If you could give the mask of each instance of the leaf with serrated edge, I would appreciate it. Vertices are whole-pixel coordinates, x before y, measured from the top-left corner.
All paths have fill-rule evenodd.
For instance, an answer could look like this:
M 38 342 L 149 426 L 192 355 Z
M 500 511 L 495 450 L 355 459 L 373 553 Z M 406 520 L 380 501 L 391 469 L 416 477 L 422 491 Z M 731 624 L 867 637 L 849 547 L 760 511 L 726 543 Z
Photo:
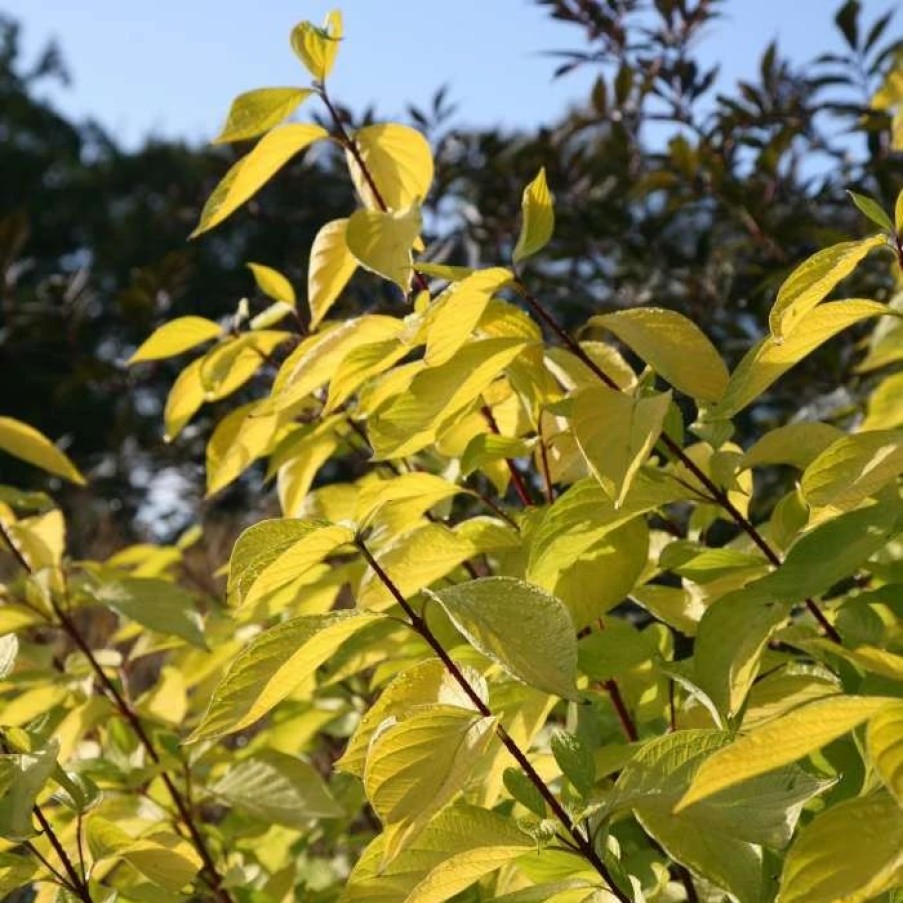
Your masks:
M 676 807 L 676 812 L 723 789 L 802 758 L 850 731 L 871 717 L 891 700 L 883 697 L 838 696 L 821 699 L 800 707 L 741 736 L 729 746 L 713 755 L 702 764 L 687 792 Z

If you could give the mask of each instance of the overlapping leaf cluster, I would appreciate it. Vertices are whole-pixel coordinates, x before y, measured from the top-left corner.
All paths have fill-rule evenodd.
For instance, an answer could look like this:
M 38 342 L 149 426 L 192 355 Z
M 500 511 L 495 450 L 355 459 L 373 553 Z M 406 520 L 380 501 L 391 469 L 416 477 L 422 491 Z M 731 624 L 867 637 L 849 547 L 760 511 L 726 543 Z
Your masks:
M 891 217 L 868 199 L 854 198 L 880 232 L 826 249 L 799 265 L 777 292 L 767 334 L 730 373 L 701 324 L 654 305 L 596 315 L 573 337 L 531 287 L 528 260 L 542 252 L 554 229 L 554 201 L 543 170 L 525 189 L 519 236 L 495 267 L 472 270 L 423 261 L 421 205 L 434 172 L 429 144 L 415 130 L 389 122 L 349 132 L 325 87 L 343 35 L 336 11 L 321 28 L 302 22 L 291 44 L 314 80 L 309 86 L 260 89 L 237 98 L 220 140 L 258 140 L 215 188 L 195 233 L 201 234 L 230 216 L 296 154 L 320 143 L 344 153 L 360 207 L 321 228 L 311 250 L 305 298 L 276 270 L 255 261 L 252 274 L 273 305 L 253 318 L 242 306 L 227 327 L 196 316 L 165 323 L 132 356 L 135 364 L 191 353 L 166 403 L 166 433 L 175 437 L 205 403 L 226 399 L 256 375 L 271 376 L 269 391 L 223 417 L 206 446 L 208 490 L 214 494 L 262 459 L 276 487 L 282 516 L 248 526 L 225 564 L 225 599 L 185 589 L 174 578 L 197 531 L 170 547 L 135 546 L 101 563 L 67 557 L 63 516 L 44 495 L 2 489 L 0 523 L 11 570 L 0 609 L 3 710 L 0 764 L 0 891 L 36 884 L 39 901 L 418 901 L 714 901 L 823 903 L 894 899 L 903 878 L 903 603 L 899 537 L 903 439 L 901 302 L 842 297 L 842 283 L 868 254 L 898 268 L 903 201 Z M 884 372 L 866 410 L 836 422 L 790 421 L 744 448 L 734 442 L 731 419 L 819 346 L 860 323 L 871 331 L 858 369 Z M 333 305 L 359 267 L 395 285 L 405 308 L 331 320 Z M 0 448 L 66 479 L 82 479 L 74 465 L 39 432 L 3 417 Z M 756 482 L 773 467 L 793 470 L 792 486 L 768 512 L 756 505 Z M 301 103 L 323 102 L 332 127 L 286 121 Z

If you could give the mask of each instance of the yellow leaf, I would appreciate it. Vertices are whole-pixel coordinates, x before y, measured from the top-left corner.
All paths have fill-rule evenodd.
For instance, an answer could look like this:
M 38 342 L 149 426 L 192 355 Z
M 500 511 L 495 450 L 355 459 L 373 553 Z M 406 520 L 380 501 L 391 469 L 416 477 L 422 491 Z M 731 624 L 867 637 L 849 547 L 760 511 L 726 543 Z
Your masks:
M 183 369 L 173 384 L 167 397 L 164 412 L 165 440 L 169 442 L 175 438 L 203 404 L 205 399 L 205 390 L 201 378 L 201 368 L 204 358 L 198 358 Z
M 858 299 L 849 299 L 822 304 L 800 318 L 792 334 L 779 343 L 772 335 L 757 343 L 745 356 L 732 374 L 724 395 L 714 409 L 708 414 L 709 419 L 728 419 L 752 402 L 773 383 L 815 349 L 844 329 L 868 318 L 884 315 L 890 312 L 888 307 L 873 301 Z
M 86 485 L 86 480 L 69 458 L 39 431 L 25 423 L 10 417 L 0 417 L 0 449 L 5 452 L 45 471 L 79 485 Z
M 898 888 L 903 866 L 903 809 L 887 794 L 878 794 L 844 801 L 825 810 L 803 829 L 787 855 L 781 877 L 777 903 L 864 903 L 878 898 L 884 891 Z
M 903 701 L 894 701 L 880 709 L 871 719 L 867 727 L 866 742 L 869 757 L 887 787 L 899 803 L 903 806 Z
M 312 76 L 319 82 L 324 82 L 333 67 L 338 48 L 343 35 L 343 24 L 341 12 L 333 9 L 327 16 L 323 27 L 319 28 L 306 21 L 299 24 L 293 29 L 290 40 L 292 47 Z
M 660 435 L 671 399 L 670 392 L 639 399 L 601 385 L 580 389 L 573 398 L 572 427 L 578 443 L 592 471 L 605 491 L 618 506 L 624 501 L 634 478 Z
M 397 211 L 383 212 L 378 210 L 360 209 L 349 218 L 346 231 L 346 240 L 348 248 L 361 265 L 395 283 L 406 293 L 409 289 L 412 272 L 412 248 L 422 229 L 422 222 L 419 207 L 414 205 Z
M 218 423 L 206 447 L 207 497 L 214 495 L 233 481 L 271 448 L 282 420 L 278 414 L 258 415 L 256 403 L 250 403 L 231 412 Z
M 162 359 L 172 357 L 221 335 L 222 329 L 219 324 L 206 318 L 195 316 L 188 316 L 175 319 L 164 324 L 157 329 L 141 344 L 128 361 L 129 365 L 141 362 Z
M 217 144 L 239 141 L 255 138 L 279 124 L 285 119 L 308 97 L 312 94 L 313 90 L 290 87 L 279 87 L 258 89 L 240 94 L 233 102 L 223 129 L 212 143 Z
M 402 385 L 398 396 L 384 403 L 369 421 L 368 435 L 376 456 L 380 458 L 404 457 L 424 447 L 434 440 L 437 434 L 486 390 L 492 382 L 526 347 L 521 338 L 499 338 L 473 341 L 463 346 L 457 354 L 442 366 L 420 369 L 406 387 Z
M 252 272 L 259 289 L 270 298 L 293 306 L 296 302 L 295 292 L 287 278 L 276 270 L 265 265 L 254 263 L 246 264 Z
M 721 790 L 800 759 L 842 736 L 873 716 L 891 700 L 881 697 L 833 696 L 811 702 L 742 735 L 730 745 L 717 752 L 702 763 L 686 793 L 676 808 L 676 812 Z
M 693 322 L 675 311 L 657 308 L 635 308 L 594 317 L 588 321 L 588 326 L 604 328 L 612 332 L 677 390 L 695 398 L 711 402 L 719 400 L 726 387 L 729 377 L 725 364 L 708 338 Z
M 411 347 L 396 337 L 385 340 L 354 347 L 344 356 L 336 368 L 329 385 L 329 392 L 324 411 L 328 413 L 337 409 L 367 380 L 389 369 L 402 358 L 411 352 Z
M 842 430 L 828 424 L 813 421 L 792 423 L 775 429 L 765 434 L 746 452 L 741 462 L 742 469 L 778 464 L 787 464 L 803 470 L 828 447 L 844 434 Z
M 289 124 L 277 128 L 267 133 L 247 155 L 234 164 L 210 196 L 203 209 L 199 223 L 191 237 L 195 237 L 219 224 L 260 189 L 271 177 L 295 155 L 319 139 L 328 138 L 328 132 L 320 126 L 309 124 Z
M 327 313 L 345 287 L 357 267 L 357 262 L 347 246 L 346 237 L 347 219 L 338 219 L 326 224 L 318 231 L 311 248 L 308 272 L 308 299 L 311 315 L 311 328 L 316 327 Z
M 880 382 L 868 398 L 867 405 L 867 415 L 861 426 L 861 430 L 865 431 L 903 427 L 903 371 L 892 375 Z
M 398 211 L 423 202 L 429 191 L 434 173 L 432 152 L 426 139 L 416 130 L 399 124 L 389 123 L 368 126 L 358 131 L 352 136 L 363 162 L 379 193 L 379 200 L 350 150 L 346 155 L 352 180 L 365 206 L 372 210 Z
M 547 244 L 553 233 L 555 221 L 553 198 L 549 190 L 546 179 L 545 168 L 542 167 L 535 179 L 524 190 L 522 200 L 522 220 L 520 233 L 512 257 L 515 264 L 535 254 Z
M 772 336 L 779 340 L 788 336 L 800 326 L 808 313 L 819 304 L 838 283 L 851 274 L 862 260 L 874 249 L 886 245 L 885 235 L 876 235 L 861 240 L 843 243 L 821 250 L 798 266 L 782 285 L 769 316 L 769 323 Z

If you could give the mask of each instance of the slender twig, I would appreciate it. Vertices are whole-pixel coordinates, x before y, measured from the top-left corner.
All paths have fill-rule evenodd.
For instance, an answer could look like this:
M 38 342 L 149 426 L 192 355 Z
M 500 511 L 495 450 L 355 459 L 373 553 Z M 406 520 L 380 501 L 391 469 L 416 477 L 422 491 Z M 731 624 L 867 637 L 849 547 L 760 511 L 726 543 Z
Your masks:
M 544 482 L 546 500 L 548 504 L 552 504 L 555 499 L 555 494 L 551 474 L 549 462 L 547 445 L 543 434 L 542 423 L 542 413 L 540 412 L 537 422 L 537 433 L 540 451 L 540 458 Z
M 608 694 L 625 735 L 629 742 L 635 742 L 640 738 L 634 721 L 627 707 L 617 682 L 614 678 L 609 678 L 601 683 Z M 601 631 L 605 630 L 603 618 L 598 618 L 598 626 Z
M 60 860 L 69 879 L 70 889 L 85 903 L 92 903 L 92 898 L 88 887 L 83 881 L 71 860 L 40 807 L 36 804 L 32 810 L 41 828 L 42 832 L 47 838 Z
M 531 507 L 533 503 L 529 491 L 523 478 L 512 459 L 506 457 L 505 462 L 511 478 L 511 481 L 517 495 L 524 507 Z M 500 435 L 500 431 L 497 422 L 489 405 L 484 404 L 481 408 L 481 413 L 490 429 L 493 434 Z
M 663 432 L 660 440 L 667 449 L 703 486 L 713 499 L 760 550 L 773 566 L 781 565 L 781 558 L 771 547 L 753 523 L 737 509 L 726 492 L 704 473 L 701 469 L 671 437 Z M 521 280 L 517 278 L 514 284 L 518 292 L 528 305 L 574 355 L 580 359 L 603 384 L 617 391 L 622 391 L 615 381 L 607 375 L 577 341 L 569 335 Z M 812 598 L 806 598 L 804 604 L 831 640 L 840 644 L 841 638 L 835 627 L 826 618 Z
M 161 759 L 138 715 L 103 669 L 78 627 L 56 598 L 51 595 L 50 605 L 63 630 L 87 660 L 102 689 L 130 727 L 154 765 L 161 765 Z M 216 898 L 223 903 L 234 903 L 230 894 L 222 885 L 222 879 L 211 854 L 190 810 L 171 777 L 161 768 L 160 776 L 182 820 L 201 859 L 211 888 Z M 14 542 L 4 523 L 0 520 L 0 535 L 26 573 L 33 574 L 33 569 L 21 551 Z
M 575 847 L 607 883 L 611 892 L 622 903 L 630 903 L 629 897 L 620 890 L 590 839 L 586 837 L 531 764 L 527 756 L 501 724 L 495 726 L 496 735 L 540 794 L 555 816 L 573 840 Z M 494 717 L 492 712 L 443 647 L 425 621 L 415 610 L 371 553 L 363 540 L 358 537 L 356 544 L 366 561 L 409 619 L 411 626 L 427 643 L 482 717 Z

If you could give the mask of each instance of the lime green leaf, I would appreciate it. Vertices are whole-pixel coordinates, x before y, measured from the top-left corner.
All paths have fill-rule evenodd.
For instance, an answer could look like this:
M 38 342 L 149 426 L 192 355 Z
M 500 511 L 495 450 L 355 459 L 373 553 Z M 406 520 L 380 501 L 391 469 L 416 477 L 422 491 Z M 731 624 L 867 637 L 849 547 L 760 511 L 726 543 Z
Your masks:
M 516 679 L 545 692 L 568 698 L 576 698 L 577 644 L 574 626 L 566 607 L 557 598 L 535 586 L 511 577 L 489 577 L 447 588 L 431 595 L 442 605 L 455 625 L 474 647 L 497 663 Z
M 903 430 L 859 433 L 841 437 L 821 453 L 806 469 L 802 477 L 801 488 L 806 501 L 811 508 L 828 509 L 827 514 L 851 510 L 867 498 L 875 494 L 903 471 Z
M 95 859 L 117 858 L 127 862 L 153 883 L 172 893 L 176 893 L 192 881 L 202 866 L 202 860 L 191 844 L 186 840 L 173 833 L 161 832 L 135 839 L 111 822 L 95 814 L 87 822 L 85 832 L 88 847 Z
M 356 864 L 341 903 L 444 903 L 477 880 L 517 858 L 534 850 L 536 845 L 529 836 L 521 831 L 512 819 L 490 811 L 459 803 L 445 809 L 433 818 L 420 835 L 392 862 L 381 869 L 385 840 L 379 836 L 367 849 Z
M 537 788 L 520 769 L 508 767 L 503 774 L 503 782 L 506 789 L 513 799 L 522 805 L 529 811 L 541 818 L 546 817 L 546 803 L 542 795 Z
M 807 316 L 833 289 L 839 282 L 851 274 L 861 261 L 873 250 L 886 244 L 883 234 L 856 241 L 841 243 L 819 251 L 796 268 L 782 285 L 769 316 L 770 331 L 775 339 L 787 338 L 805 322 Z
M 364 772 L 364 787 L 371 804 L 386 828 L 386 841 L 382 863 L 390 862 L 423 828 L 433 815 L 442 809 L 463 789 L 472 770 L 492 739 L 496 719 L 481 716 L 471 710 L 447 705 L 434 705 L 411 711 L 406 717 L 383 728 L 371 741 Z
M 0 450 L 5 452 L 45 471 L 80 485 L 86 485 L 86 480 L 67 456 L 54 445 L 46 436 L 27 424 L 13 418 L 0 416 Z
M 410 596 L 450 573 L 464 561 L 476 553 L 472 542 L 442 524 L 430 523 L 419 526 L 394 540 L 379 550 L 375 557 L 383 570 L 388 574 L 404 596 Z M 368 569 L 359 587 L 357 601 L 360 608 L 383 610 L 396 603 L 393 596 L 372 570 Z
M 18 653 L 19 647 L 18 639 L 15 634 L 7 634 L 0 637 L 0 679 L 5 679 L 13 670 Z
M 574 395 L 571 421 L 576 439 L 592 471 L 605 491 L 618 507 L 622 504 L 640 467 L 644 463 L 661 432 L 671 399 L 670 392 L 643 398 L 635 398 L 627 394 L 600 385 L 581 389 Z
M 296 303 L 296 299 L 294 290 L 287 278 L 276 270 L 265 265 L 254 263 L 247 263 L 248 268 L 252 271 L 256 283 L 261 292 L 273 299 L 292 306 Z
M 544 166 L 535 178 L 524 190 L 522 201 L 522 220 L 520 233 L 513 254 L 513 260 L 516 264 L 540 251 L 549 241 L 553 233 L 555 220 L 553 200 L 547 184 Z
M 168 580 L 155 578 L 129 577 L 116 580 L 104 579 L 93 592 L 96 600 L 141 625 L 168 636 L 177 636 L 200 648 L 206 648 L 201 617 L 197 610 L 192 595 Z
M 128 361 L 129 365 L 141 362 L 169 358 L 182 353 L 200 344 L 220 336 L 222 332 L 220 325 L 209 319 L 197 316 L 186 316 L 177 318 L 162 325 L 147 339 L 141 344 Z
M 317 565 L 343 545 L 354 542 L 354 531 L 347 527 L 323 522 L 285 518 L 262 521 L 245 530 L 239 537 L 233 549 L 230 561 L 227 593 L 231 605 L 249 605 L 296 579 Z
M 438 433 L 486 390 L 493 381 L 526 347 L 521 338 L 491 338 L 473 341 L 464 345 L 455 356 L 441 366 L 427 368 L 418 373 L 404 392 L 381 407 L 368 423 L 368 436 L 377 458 L 396 458 L 410 455 L 434 441 Z
M 557 728 L 552 734 L 551 743 L 551 749 L 558 765 L 565 776 L 583 797 L 588 797 L 595 783 L 596 767 L 592 752 L 583 741 L 576 735 Z
M 895 231 L 899 234 L 903 234 L 903 189 L 900 190 L 895 205 L 895 218 L 894 216 Z
M 0 853 L 0 894 L 11 895 L 15 891 L 31 883 L 38 869 L 38 863 L 29 857 L 6 853 Z
M 440 660 L 433 658 L 418 663 L 403 671 L 385 688 L 378 699 L 363 715 L 342 757 L 335 765 L 337 769 L 362 777 L 369 745 L 382 723 L 394 719 L 400 719 L 414 708 L 437 704 L 452 705 L 461 708 L 473 708 L 473 703 Z M 488 704 L 488 689 L 482 675 L 467 666 L 458 663 L 459 668 L 484 704 Z
M 588 321 L 588 326 L 607 329 L 613 333 L 677 390 L 691 397 L 710 402 L 718 401 L 728 384 L 728 371 L 722 359 L 708 338 L 692 321 L 672 310 L 656 308 L 634 308 L 594 317 Z
M 887 794 L 877 794 L 872 796 L 844 801 L 819 814 L 802 832 L 788 853 L 781 878 L 778 903 L 863 903 L 877 898 L 885 891 L 899 886 L 900 870 L 903 865 L 903 809 Z
M 225 124 L 220 134 L 212 142 L 218 144 L 246 140 L 255 138 L 279 124 L 285 119 L 308 97 L 313 93 L 310 89 L 287 87 L 255 89 L 238 95 L 233 102 Z
M 747 468 L 777 464 L 785 464 L 803 470 L 829 446 L 844 434 L 841 430 L 828 424 L 817 422 L 798 422 L 779 427 L 767 433 L 748 450 L 742 459 L 741 466 Z
M 868 196 L 848 190 L 847 193 L 856 206 L 867 218 L 886 232 L 890 234 L 894 232 L 894 226 L 888 215 L 876 200 Z
M 231 767 L 211 788 L 211 792 L 224 801 L 263 821 L 301 830 L 308 828 L 312 819 L 335 818 L 343 816 L 343 811 L 333 798 L 317 771 L 309 764 L 293 756 L 274 750 L 265 749 Z
M 869 722 L 866 734 L 866 742 L 869 758 L 887 787 L 902 806 L 903 804 L 903 702 L 895 701 L 888 704 L 873 715 Z
M 892 375 L 881 381 L 867 399 L 867 415 L 860 427 L 862 431 L 898 428 L 903 426 L 903 371 Z M 903 343 L 900 350 L 903 351 Z
M 419 206 L 415 205 L 395 211 L 385 212 L 379 210 L 361 209 L 352 214 L 348 221 L 346 231 L 346 241 L 348 249 L 362 266 L 397 284 L 404 293 L 408 291 L 412 273 L 412 248 L 420 234 L 422 223 Z
M 723 832 L 703 831 L 689 819 L 679 819 L 655 809 L 639 809 L 636 814 L 641 825 L 673 859 L 731 893 L 737 900 L 752 901 L 763 899 L 764 873 L 761 849 L 736 839 Z
M 531 445 L 528 440 L 491 433 L 479 433 L 468 444 L 461 458 L 461 473 L 465 477 L 491 463 L 528 456 L 530 452 Z
M 190 742 L 214 738 L 243 729 L 258 720 L 303 682 L 314 675 L 318 667 L 329 659 L 346 640 L 358 631 L 379 619 L 381 615 L 358 611 L 337 611 L 326 614 L 301 617 L 283 623 L 260 634 L 251 641 L 234 660 L 224 678 L 215 691 L 203 719 L 190 738 Z
M 433 506 L 465 490 L 439 476 L 425 472 L 408 472 L 389 479 L 370 482 L 361 487 L 357 505 L 357 520 L 364 525 L 376 519 L 384 523 L 391 523 L 395 528 L 392 532 L 401 532 L 400 524 L 413 526 L 424 512 Z
M 327 401 L 324 410 L 329 413 L 340 407 L 364 382 L 388 370 L 402 358 L 410 353 L 411 347 L 399 338 L 393 338 L 354 347 L 343 357 L 336 369 L 330 382 Z
M 865 319 L 888 314 L 889 308 L 870 300 L 850 299 L 823 304 L 800 316 L 792 332 L 783 340 L 767 337 L 752 348 L 744 357 L 732 375 L 724 395 L 715 408 L 708 415 L 710 419 L 728 419 L 748 405 L 785 373 L 818 347 L 843 330 Z
M 640 664 L 657 657 L 657 648 L 653 638 L 627 623 L 615 619 L 606 620 L 606 630 L 597 630 L 579 640 L 578 657 L 580 672 L 597 681 L 603 682 L 623 674 Z
M 362 160 L 378 190 L 380 198 L 388 211 L 398 211 L 423 202 L 428 194 L 434 175 L 434 164 L 431 150 L 427 141 L 419 132 L 409 127 L 393 123 L 366 126 L 352 135 Z M 346 155 L 351 176 L 358 193 L 367 208 L 374 210 L 383 209 L 353 154 L 349 150 Z
M 311 248 L 308 272 L 308 299 L 311 315 L 311 328 L 316 327 L 328 312 L 346 286 L 357 266 L 355 257 L 348 248 L 346 240 L 347 217 L 327 223 L 318 231 Z
M 0 837 L 10 841 L 25 841 L 36 833 L 32 825 L 32 809 L 40 792 L 56 768 L 57 763 L 58 743 L 54 741 L 41 749 L 0 756 L 0 762 L 9 763 L 10 772 L 6 777 L 7 788 L 0 798 Z
M 314 79 L 319 82 L 324 82 L 333 67 L 338 48 L 343 35 L 343 25 L 341 11 L 333 10 L 327 16 L 323 27 L 319 28 L 306 21 L 298 24 L 293 30 L 290 39 L 292 47 Z
M 438 366 L 451 359 L 473 332 L 488 307 L 492 294 L 511 281 L 512 273 L 503 267 L 476 271 L 446 289 L 432 305 L 428 315 L 426 362 L 429 366 Z
M 847 733 L 874 715 L 891 700 L 880 697 L 833 696 L 811 702 L 744 734 L 729 746 L 719 751 L 704 761 L 676 810 L 681 810 L 724 789 L 798 760 Z
M 291 124 L 278 127 L 267 133 L 247 155 L 234 164 L 210 196 L 203 209 L 199 223 L 192 234 L 194 237 L 218 225 L 269 181 L 271 177 L 295 155 L 316 141 L 328 137 L 328 132 L 320 126 L 309 124 Z

